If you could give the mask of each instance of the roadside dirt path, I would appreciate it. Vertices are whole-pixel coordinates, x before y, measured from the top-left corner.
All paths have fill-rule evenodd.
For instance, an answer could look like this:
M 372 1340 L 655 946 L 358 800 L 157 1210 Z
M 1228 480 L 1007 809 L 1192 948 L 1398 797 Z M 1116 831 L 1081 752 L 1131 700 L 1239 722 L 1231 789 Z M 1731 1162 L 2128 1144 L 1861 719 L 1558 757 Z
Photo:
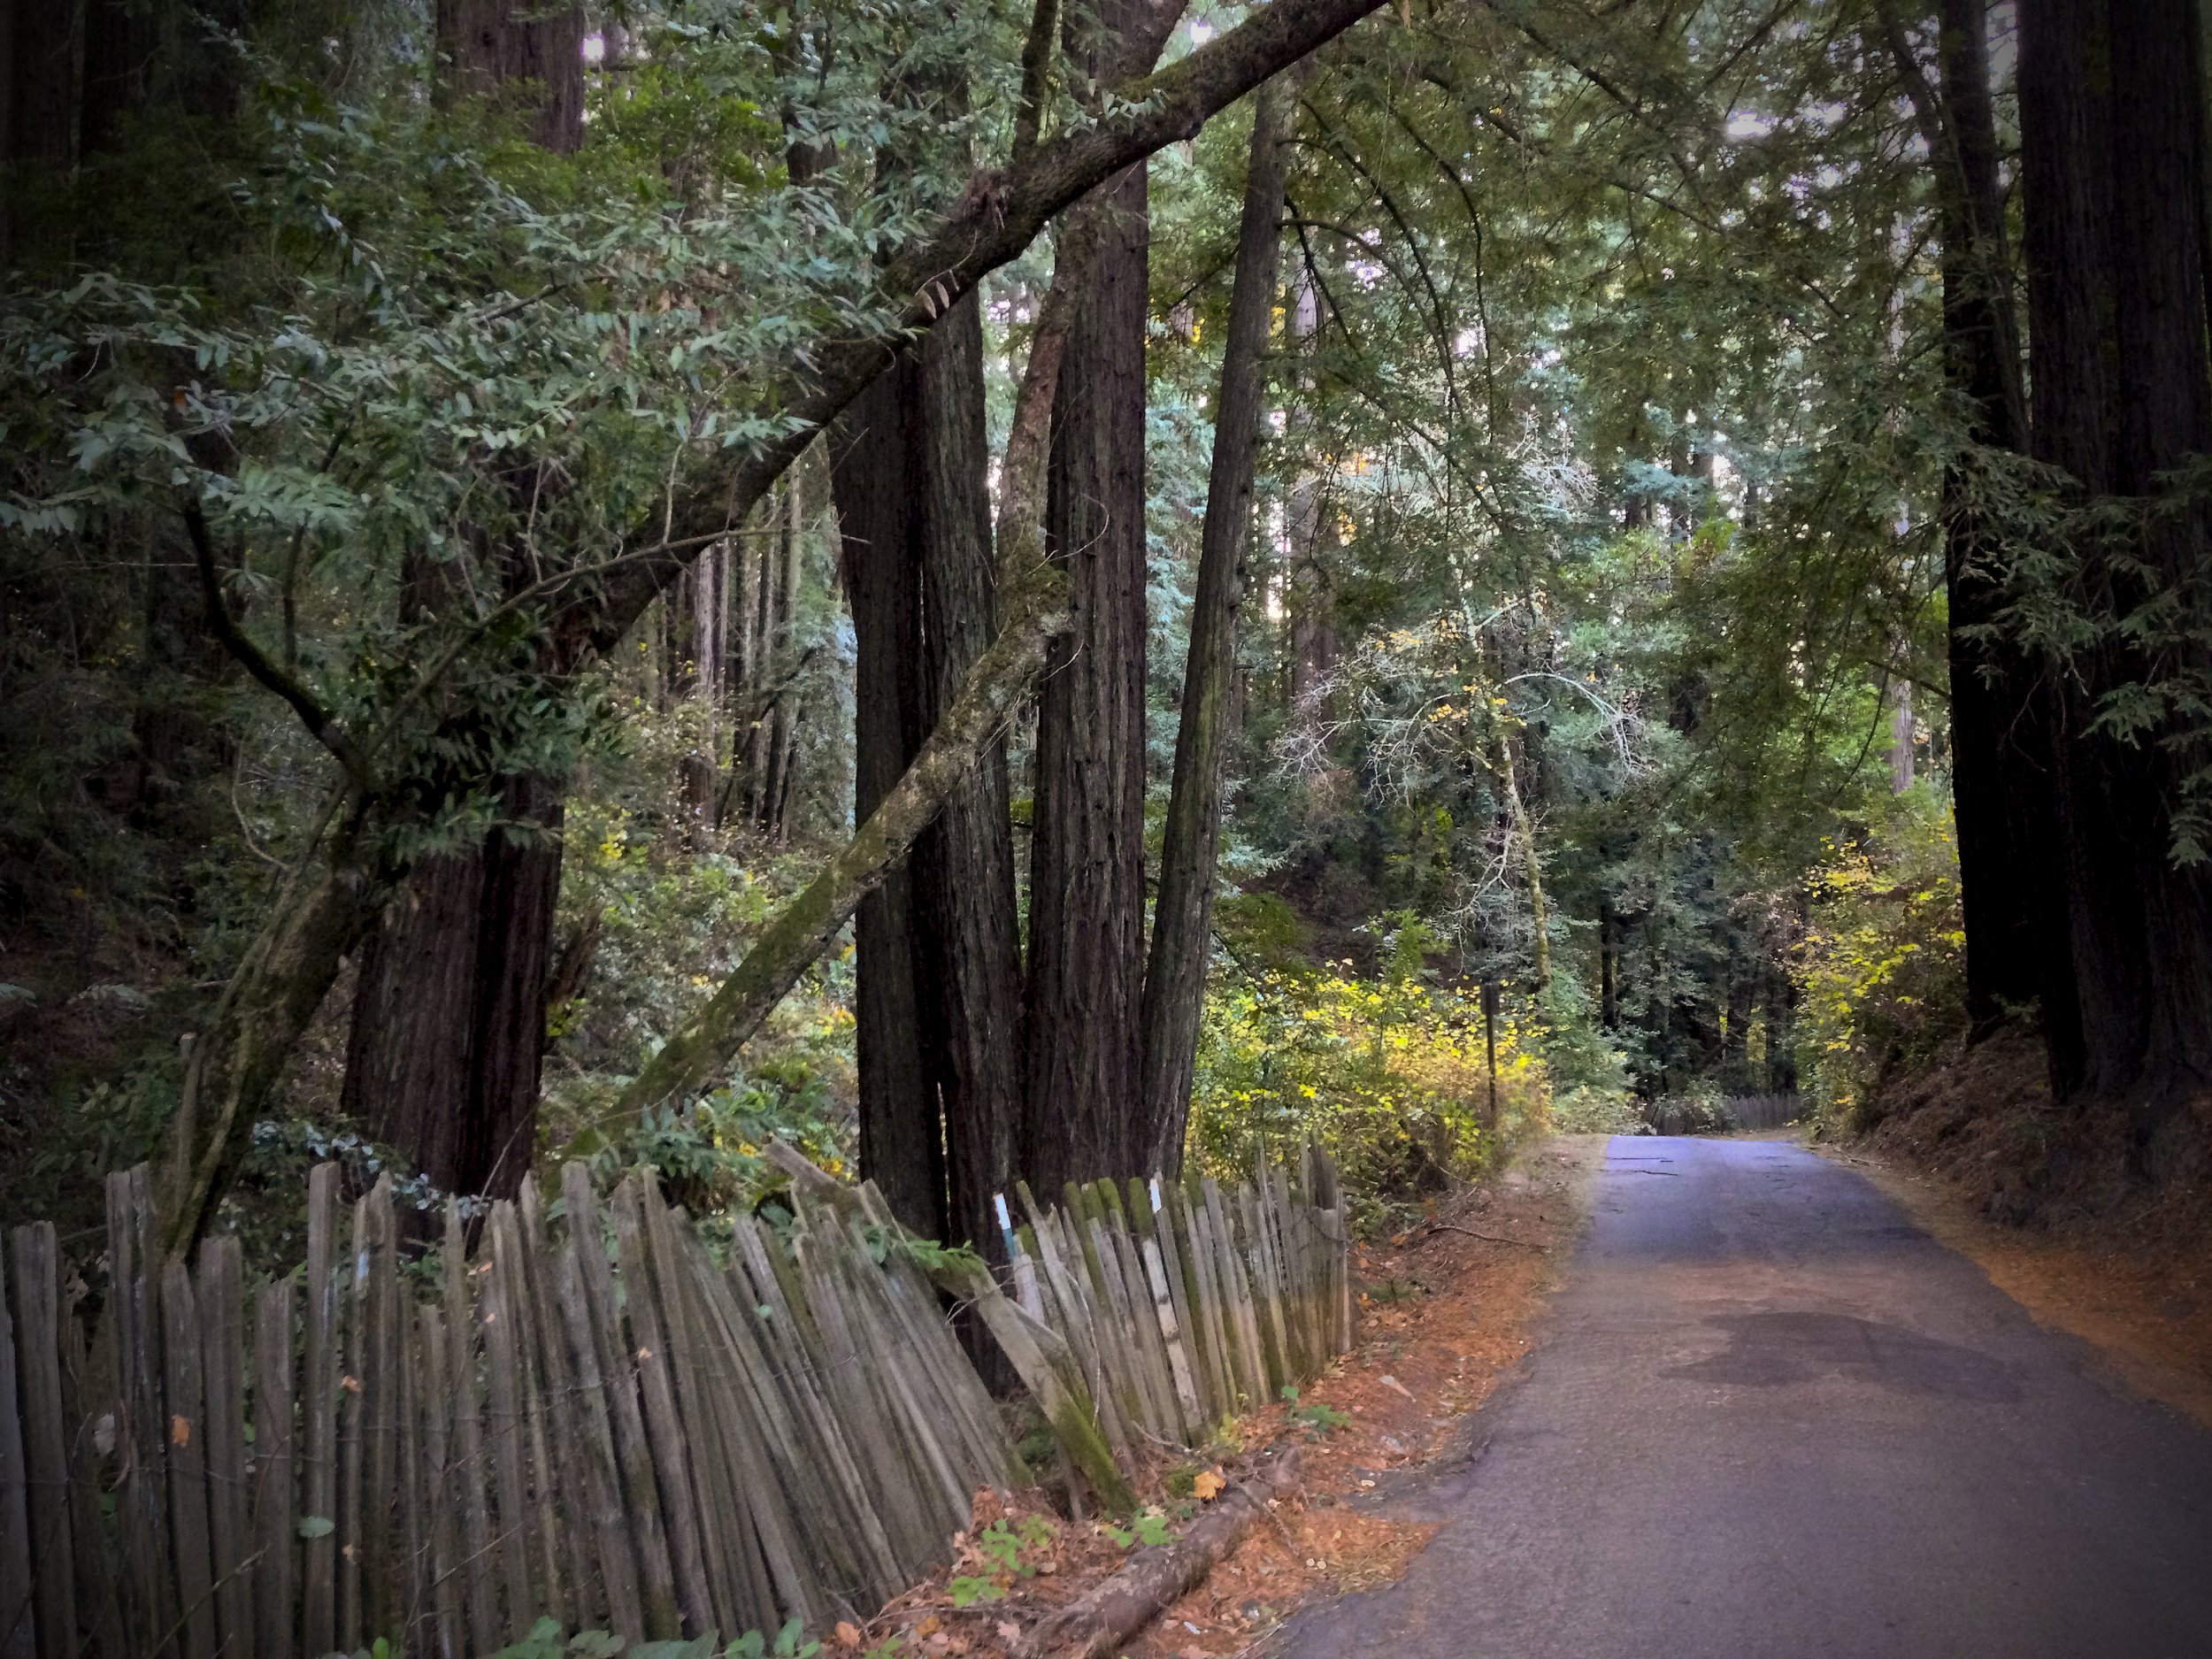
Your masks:
M 2212 1651 L 2212 1433 L 2128 1387 L 2089 1346 L 2039 1325 L 1969 1261 L 1935 1240 L 1861 1173 L 1783 1141 L 1636 1139 L 1614 1141 L 1596 1184 L 1594 1218 L 1517 1379 L 1477 1418 L 1470 1455 L 1412 1478 L 1383 1479 L 1354 1511 L 1391 1525 L 1435 1527 L 1398 1584 L 1311 1609 L 1270 1647 L 1292 1659 L 1373 1654 L 1401 1659 L 1686 1659 L 1887 1655 L 1903 1659 L 2152 1659 Z
M 2135 1391 L 2177 1408 L 2212 1431 L 2212 1241 L 2193 1249 L 2143 1246 L 2078 1230 L 2063 1233 L 2030 1233 L 1987 1220 L 1954 1185 L 1875 1149 L 1855 1145 L 1812 1148 L 1866 1175 L 1938 1241 L 1968 1256 L 2039 1322 L 2090 1341 Z
M 1197 1455 L 1164 1452 L 1140 1486 L 1171 1527 L 1200 1510 L 1192 1483 L 1202 1474 L 1239 1479 L 1252 1454 L 1289 1440 L 1301 1449 L 1301 1486 L 1201 1584 L 1125 1647 L 1126 1659 L 1217 1659 L 1266 1652 L 1296 1608 L 1331 1595 L 1392 1582 L 1437 1532 L 1434 1521 L 1390 1517 L 1362 1500 L 1419 1470 L 1448 1468 L 1467 1457 L 1470 1434 L 1487 1420 L 1475 1409 L 1519 1375 L 1545 1305 L 1584 1227 L 1604 1138 L 1553 1137 L 1529 1148 L 1501 1176 L 1453 1199 L 1393 1239 L 1358 1247 L 1355 1281 L 1365 1288 L 1356 1348 L 1299 1395 L 1240 1420 L 1225 1440 Z M 895 1638 L 900 1656 L 1002 1659 L 1037 1621 L 1129 1561 L 1128 1548 L 1096 1522 L 1066 1523 L 1043 1514 L 1033 1494 L 1009 1512 L 985 1494 L 955 1563 L 884 1609 L 864 1631 L 848 1627 L 825 1646 L 829 1654 L 864 1654 Z M 972 1539 L 988 1528 L 1022 1527 L 1032 1516 L 1050 1539 L 1020 1551 L 1020 1569 L 990 1601 L 972 1601 L 961 1587 L 992 1567 Z

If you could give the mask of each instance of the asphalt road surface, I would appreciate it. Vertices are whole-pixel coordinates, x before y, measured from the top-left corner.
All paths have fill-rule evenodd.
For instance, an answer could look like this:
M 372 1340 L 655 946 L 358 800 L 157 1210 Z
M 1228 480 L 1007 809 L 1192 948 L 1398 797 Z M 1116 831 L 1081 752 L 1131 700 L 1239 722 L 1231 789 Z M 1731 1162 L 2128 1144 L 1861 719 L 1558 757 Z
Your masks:
M 2110 1378 L 2087 1346 L 2039 1327 L 1968 1261 L 1935 1243 L 1863 1177 L 1794 1145 L 1772 1141 L 1615 1138 L 1597 1181 L 1594 1218 L 1522 1379 L 1475 1418 L 1471 1452 L 1386 1496 L 1384 1512 L 1442 1524 L 1401 1584 L 1314 1609 L 1286 1632 L 1290 1659 L 2204 1659 L 2212 1654 L 2212 1435 Z

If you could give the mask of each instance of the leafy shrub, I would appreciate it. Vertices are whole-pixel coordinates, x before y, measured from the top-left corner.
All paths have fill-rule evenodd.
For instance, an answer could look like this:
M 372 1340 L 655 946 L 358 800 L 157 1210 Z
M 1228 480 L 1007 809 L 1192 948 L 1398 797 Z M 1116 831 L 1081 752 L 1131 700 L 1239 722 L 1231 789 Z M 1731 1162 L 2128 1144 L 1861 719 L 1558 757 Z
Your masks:
M 1650 1133 L 1650 1127 L 1638 1109 L 1636 1102 L 1625 1088 L 1609 1089 L 1584 1083 L 1554 1094 L 1549 1113 L 1551 1127 L 1562 1133 L 1638 1134 Z
M 1277 969 L 1216 984 L 1204 1009 L 1187 1155 L 1213 1173 L 1241 1175 L 1263 1157 L 1279 1157 L 1310 1138 L 1335 1161 L 1356 1202 L 1386 1203 L 1421 1199 L 1481 1171 L 1512 1137 L 1544 1120 L 1548 1092 L 1546 1070 L 1511 1018 L 1501 1018 L 1498 1033 L 1497 1124 L 1488 1123 L 1490 1086 L 1481 1010 L 1472 989 L 1435 987 L 1401 961 L 1380 979 L 1364 981 L 1340 972 Z
M 1965 1025 L 1962 925 L 1955 835 L 1948 805 L 1916 792 L 1901 797 L 1879 833 L 1850 843 L 1830 842 L 1827 857 L 1808 881 L 1809 924 L 1796 956 L 1795 975 L 1801 994 L 1801 1068 L 1812 1077 L 1822 1118 L 1863 1128 L 1885 1086 L 1902 1072 L 1929 1061 Z

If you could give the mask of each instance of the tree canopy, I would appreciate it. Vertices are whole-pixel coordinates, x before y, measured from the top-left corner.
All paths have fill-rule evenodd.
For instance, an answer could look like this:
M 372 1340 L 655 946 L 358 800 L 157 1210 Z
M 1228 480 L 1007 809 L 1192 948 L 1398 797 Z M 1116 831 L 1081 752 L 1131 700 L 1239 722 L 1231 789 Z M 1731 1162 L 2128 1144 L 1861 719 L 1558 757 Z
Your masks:
M 1847 1112 L 1946 1045 L 2016 1028 L 2046 1042 L 2058 1099 L 2125 1104 L 2131 1168 L 2150 1179 L 2212 1059 L 2212 902 L 2205 884 L 2205 104 L 2196 5 L 1678 0 L 1271 0 L 1267 5 L 803 0 L 204 9 L 182 0 L 22 0 L 5 81 L 0 367 L 0 1001 L 21 1205 L 50 1210 L 118 1160 L 162 1150 L 173 1240 L 251 1221 L 256 1182 L 316 1148 L 397 1164 L 426 1193 L 508 1194 L 549 1154 L 654 1164 L 697 1206 L 751 1202 L 770 1132 L 874 1175 L 909 1225 L 988 1244 L 1008 1187 L 1243 1156 L 1262 1141 L 1356 1121 L 1376 1182 L 1404 1187 L 1501 1144 L 1494 1044 L 1512 1110 L 1609 1125 L 1647 1101 L 1808 1089 Z

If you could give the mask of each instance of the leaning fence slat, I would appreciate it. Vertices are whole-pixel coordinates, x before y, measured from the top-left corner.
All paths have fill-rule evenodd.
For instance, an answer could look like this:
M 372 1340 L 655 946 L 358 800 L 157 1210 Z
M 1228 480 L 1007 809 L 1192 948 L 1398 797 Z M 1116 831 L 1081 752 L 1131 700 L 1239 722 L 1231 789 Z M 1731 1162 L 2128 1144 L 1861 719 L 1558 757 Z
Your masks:
M 364 1645 L 363 1571 L 363 1482 L 365 1454 L 364 1377 L 370 1371 L 365 1351 L 369 1340 L 366 1304 L 369 1262 L 373 1248 L 373 1225 L 365 1195 L 352 1204 L 349 1256 L 341 1274 L 345 1371 L 339 1379 L 338 1475 L 335 1514 L 337 1646 L 350 1652 Z
M 450 1650 L 436 1638 L 431 1586 L 434 1575 L 426 1483 L 434 1473 L 426 1466 L 423 1409 L 419 1384 L 423 1363 L 419 1325 L 420 1310 L 403 1296 L 396 1308 L 398 1324 L 389 1373 L 396 1385 L 395 1412 L 398 1429 L 391 1502 L 394 1609 L 388 1627 L 404 1651 L 434 1655 L 434 1659 L 451 1659 Z
M 399 1637 L 407 1606 L 402 1577 L 403 1542 L 397 1532 L 402 1435 L 411 1432 L 404 1409 L 409 1344 L 397 1271 L 398 1231 L 390 1177 L 381 1175 L 365 1201 L 368 1243 L 363 1310 L 365 1320 L 361 1367 L 357 1372 L 363 1405 L 364 1456 L 360 1508 L 364 1640 Z
M 1060 1311 L 1056 1332 L 1071 1352 L 1096 1413 L 1099 1428 L 1118 1466 L 1129 1468 L 1132 1456 L 1131 1439 L 1116 1407 L 1090 1312 L 1056 1233 L 1053 1217 L 1040 1206 L 1025 1180 L 1016 1182 L 1016 1193 L 1030 1222 L 1039 1263 L 1044 1271 L 1042 1282 Z
M 1071 1267 L 1081 1264 L 1081 1291 L 1087 1297 L 1097 1340 L 1095 1352 L 1102 1375 L 1133 1443 L 1138 1436 L 1153 1432 L 1148 1397 L 1126 1330 L 1125 1296 L 1116 1295 L 1105 1254 L 1101 1249 L 1101 1233 L 1092 1218 L 1081 1188 L 1071 1180 L 1064 1187 L 1064 1207 L 1058 1217 Z
M 1201 1180 L 1206 1225 L 1213 1247 L 1216 1271 L 1241 1362 L 1240 1366 L 1248 1399 L 1255 1404 L 1264 1404 L 1274 1397 L 1259 1336 L 1258 1323 L 1250 1287 L 1236 1244 L 1225 1199 L 1212 1177 Z
M 1184 1270 L 1183 1252 L 1170 1202 L 1173 1189 L 1156 1173 L 1149 1181 L 1132 1183 L 1132 1207 L 1144 1211 L 1142 1229 L 1159 1257 L 1162 1274 L 1177 1325 L 1177 1339 L 1190 1380 L 1197 1422 L 1202 1425 L 1221 1417 L 1213 1403 L 1218 1393 L 1189 1279 Z
M 1184 1432 L 1162 1333 L 1153 1306 L 1151 1291 L 1129 1230 L 1119 1192 L 1112 1180 L 1101 1179 L 1091 1187 L 1097 1221 L 1111 1258 L 1109 1270 L 1117 1275 L 1128 1337 L 1133 1341 L 1153 1417 L 1154 1432 L 1162 1441 L 1179 1441 Z
M 555 1258 L 536 1186 L 525 1182 L 518 1208 L 522 1248 L 516 1252 L 521 1283 L 528 1286 L 534 1366 L 542 1411 L 534 1420 L 543 1427 L 531 1447 L 541 1508 L 548 1516 L 558 1512 L 561 1567 L 567 1583 L 567 1615 L 578 1628 L 592 1628 L 608 1617 L 611 1604 L 602 1578 L 588 1466 L 580 1455 L 584 1432 L 581 1403 L 553 1277 Z
M 534 1519 L 526 1496 L 524 1394 L 518 1348 L 518 1317 L 507 1260 L 502 1257 L 500 1240 L 503 1221 L 511 1225 L 511 1205 L 503 1200 L 495 1208 L 486 1231 L 490 1271 L 477 1305 L 485 1349 L 490 1409 L 485 1447 L 494 1476 L 500 1573 L 506 1613 L 505 1629 L 511 1641 L 526 1637 L 543 1602 L 533 1590 L 529 1550 Z
M 12 1241 L 13 1306 L 27 1484 L 27 1511 L 40 1653 L 50 1659 L 73 1659 L 78 1647 L 73 1540 L 70 1514 L 66 1428 L 63 1421 L 58 1340 L 59 1304 L 58 1247 L 53 1225 L 42 1221 L 15 1229 Z
M 896 1593 L 928 1530 L 895 1424 L 860 1357 L 826 1255 L 837 1248 L 834 1236 L 807 1224 L 806 1206 L 802 1205 L 802 1225 L 794 1229 L 793 1253 L 805 1286 L 807 1302 L 824 1344 L 823 1379 L 862 1467 L 869 1473 L 867 1494 L 894 1548 L 887 1571 L 879 1571 L 868 1583 L 869 1593 L 885 1601 Z
M 124 1621 L 125 1592 L 116 1577 L 117 1561 L 105 1517 L 108 1480 L 104 1466 L 115 1447 L 114 1434 L 122 1419 L 116 1402 L 111 1321 L 104 1319 L 88 1348 L 84 1321 L 75 1314 L 73 1299 L 62 1319 L 62 1385 L 65 1423 L 70 1425 L 70 1511 L 77 1578 L 80 1652 L 99 1659 L 135 1659 Z
M 833 1254 L 829 1263 L 839 1278 L 858 1354 L 866 1372 L 882 1395 L 887 1416 L 907 1446 L 915 1479 L 915 1499 L 926 1514 L 933 1488 L 949 1532 L 963 1529 L 969 1520 L 972 1493 L 964 1460 L 948 1448 L 947 1425 L 923 1406 L 915 1390 L 920 1356 L 911 1336 L 902 1331 L 897 1311 L 885 1300 L 884 1274 L 877 1270 L 855 1229 L 843 1231 L 839 1241 L 847 1247 Z M 926 1533 L 919 1547 L 927 1551 L 939 1540 Z
M 16 1340 L 6 1270 L 7 1253 L 0 1248 L 0 1659 L 28 1659 L 35 1650 L 35 1577 L 28 1505 L 28 1477 L 20 1425 Z
M 701 1248 L 686 1250 L 703 1348 L 741 1385 L 725 1395 L 720 1417 L 732 1478 L 744 1498 L 782 1609 L 811 1623 L 826 1610 L 833 1591 L 826 1574 L 833 1571 L 857 1581 L 856 1553 L 870 1544 L 860 1524 L 846 1525 L 841 1513 L 818 1554 L 810 1547 L 809 1506 L 838 1506 L 845 1497 L 846 1470 L 841 1463 L 824 1458 L 812 1486 L 802 1486 L 787 1505 L 777 1502 L 778 1489 L 803 1478 L 803 1448 L 807 1432 L 796 1402 L 803 1357 L 790 1358 L 796 1340 L 787 1311 L 764 1322 L 749 1319 L 744 1309 L 765 1305 L 749 1293 L 742 1307 L 734 1286 L 746 1281 L 749 1255 L 762 1248 L 748 1216 L 733 1228 L 741 1256 L 726 1275 L 716 1271 Z M 774 1326 L 766 1338 L 783 1365 L 773 1370 L 757 1331 L 762 1322 Z M 778 1386 L 777 1369 L 794 1386 L 791 1397 Z
M 296 1297 L 290 1279 L 280 1279 L 264 1287 L 256 1300 L 255 1329 L 253 1526 L 257 1554 L 253 1580 L 257 1647 L 265 1659 L 287 1659 L 296 1651 L 295 1559 L 298 1545 L 295 1504 L 296 1449 L 293 1336 Z
M 300 1486 L 301 1518 L 306 1525 L 300 1548 L 302 1595 L 300 1636 L 302 1652 L 319 1656 L 336 1647 L 337 1480 L 341 1279 L 335 1258 L 339 1170 L 328 1162 L 313 1168 L 309 1178 L 300 1437 L 303 1456 Z
M 168 1553 L 157 1281 L 152 1248 L 150 1180 L 143 1166 L 107 1177 L 106 1198 L 117 1383 L 122 1414 L 117 1435 L 124 1471 L 115 1494 L 118 1532 L 131 1594 L 127 1617 L 137 1643 L 149 1654 L 168 1639 L 176 1616 Z
M 1164 1214 L 1169 1224 L 1164 1233 L 1174 1240 L 1199 1344 L 1206 1357 L 1206 1371 L 1210 1379 L 1210 1409 L 1215 1419 L 1225 1420 L 1236 1413 L 1240 1398 L 1233 1365 L 1224 1339 L 1219 1302 L 1210 1256 L 1180 1185 L 1170 1182 L 1163 1185 Z
M 602 1390 L 637 1569 L 642 1634 L 655 1640 L 672 1639 L 681 1634 L 680 1617 L 652 1454 L 643 1425 L 637 1390 L 635 1346 L 625 1339 L 597 1203 L 586 1165 L 572 1160 L 563 1168 L 563 1189 L 590 1337 L 595 1348 Z
M 210 1548 L 221 1650 L 227 1659 L 253 1659 L 255 1632 L 247 1509 L 244 1429 L 242 1251 L 237 1238 L 219 1236 L 204 1240 L 200 1248 L 195 1289 L 202 1335 Z
M 847 1598 L 858 1597 L 865 1586 L 896 1575 L 898 1555 L 861 1471 L 864 1466 L 838 1414 L 825 1379 L 821 1341 L 794 1265 L 749 1217 L 734 1229 L 744 1280 L 751 1286 L 742 1303 L 721 1310 L 734 1339 L 757 1342 L 762 1333 L 778 1357 L 774 1366 L 761 1363 L 749 1373 L 782 1386 L 768 1441 L 772 1451 L 797 1461 L 780 1466 L 787 1492 L 808 1510 L 807 1537 L 835 1563 L 841 1581 L 823 1586 Z M 764 1385 L 757 1395 L 765 1412 L 776 1390 Z M 743 1312 L 748 1307 L 771 1310 L 765 1317 Z M 806 1471 L 810 1463 L 819 1472 L 810 1482 Z M 735 1279 L 725 1282 L 726 1293 L 736 1291 Z
M 486 1501 L 487 1471 L 477 1382 L 475 1322 L 471 1302 L 465 1235 L 457 1202 L 449 1197 L 445 1210 L 441 1280 L 448 1373 L 444 1379 L 451 1420 L 451 1489 L 457 1502 L 458 1557 L 452 1570 L 460 1579 L 471 1652 L 490 1653 L 499 1646 L 495 1576 L 497 1566 Z
M 1128 1190 L 1134 1246 L 1148 1281 L 1154 1319 L 1164 1350 L 1187 1440 L 1194 1441 L 1203 1430 L 1205 1416 L 1191 1354 L 1184 1338 L 1188 1326 L 1187 1310 L 1179 1307 L 1179 1275 L 1171 1282 L 1162 1245 L 1162 1234 L 1144 1180 L 1131 1177 Z
M 1281 1315 L 1272 1263 L 1256 1195 L 1249 1184 L 1238 1188 L 1233 1207 L 1234 1238 L 1238 1243 L 1255 1316 L 1271 1395 L 1294 1379 L 1283 1337 Z
M 210 1659 L 217 1649 L 217 1613 L 213 1603 L 205 1466 L 206 1441 L 198 1319 L 189 1278 L 183 1263 L 173 1260 L 164 1264 L 161 1286 L 165 1406 L 168 1413 L 167 1456 L 172 1544 L 186 1659 Z
M 466 1472 L 456 1462 L 452 1387 L 454 1360 L 448 1348 L 451 1338 L 442 1307 L 426 1303 L 417 1309 L 419 1364 L 414 1393 L 421 1429 L 421 1476 L 415 1491 L 428 1513 L 417 1523 L 416 1548 L 428 1547 L 427 1570 L 418 1574 L 419 1585 L 426 1579 L 436 1652 L 449 1659 L 487 1650 L 464 1635 L 464 1587 L 470 1575 L 461 1534 L 463 1502 L 459 1489 Z M 418 1621 L 425 1617 L 418 1591 Z
M 772 1621 L 773 1596 L 760 1563 L 749 1521 L 737 1499 L 737 1481 L 730 1476 L 728 1434 L 716 1407 L 726 1388 L 709 1389 L 703 1382 L 697 1356 L 702 1337 L 688 1268 L 653 1179 L 637 1181 L 632 1200 L 659 1325 L 666 1365 L 663 1380 L 671 1397 L 664 1405 L 677 1437 L 689 1481 L 698 1551 L 714 1628 L 722 1631 L 764 1628 Z M 617 1208 L 618 1241 L 627 1225 L 623 1209 Z M 625 1260 L 626 1282 L 634 1272 Z
M 972 1476 L 1004 1491 L 1026 1483 L 1029 1475 L 1005 1430 L 1002 1417 L 939 1308 L 936 1294 L 913 1261 L 895 1253 L 887 1261 L 880 1282 L 886 1306 L 905 1335 L 933 1391 L 956 1421 Z M 872 1225 L 887 1230 L 893 1218 L 887 1204 L 872 1182 L 863 1182 L 857 1191 L 863 1213 Z
M 636 1190 L 642 1177 L 624 1181 L 612 1196 L 611 1213 L 634 1348 L 638 1389 L 667 1539 L 667 1556 L 673 1570 L 675 1592 L 688 1633 L 696 1636 L 714 1625 L 694 1482 L 672 1383 L 670 1342 L 659 1294 L 647 1256 Z
M 626 1510 L 599 1357 L 577 1257 L 579 1241 L 572 1238 L 548 1265 L 576 1393 L 580 1433 L 570 1453 L 582 1470 L 612 1632 L 627 1638 L 643 1631 L 646 1624 L 630 1528 L 632 1517 Z

